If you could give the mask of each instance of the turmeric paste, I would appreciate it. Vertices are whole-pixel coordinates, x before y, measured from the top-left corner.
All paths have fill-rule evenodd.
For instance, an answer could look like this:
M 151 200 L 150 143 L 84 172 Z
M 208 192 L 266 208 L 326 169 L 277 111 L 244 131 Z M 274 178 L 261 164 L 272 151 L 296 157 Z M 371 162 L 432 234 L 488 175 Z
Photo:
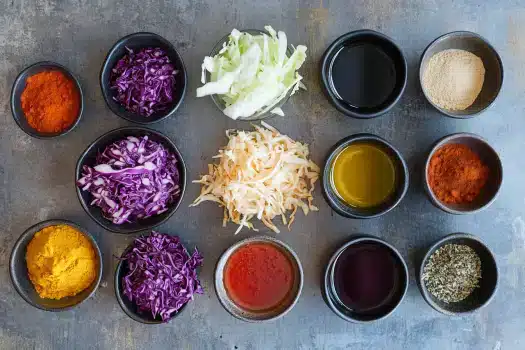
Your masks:
M 97 257 L 92 244 L 85 235 L 73 227 L 66 225 L 56 225 L 47 227 L 36 233 L 28 245 L 26 253 L 26 261 L 30 279 L 41 298 L 60 299 L 69 296 L 73 296 L 90 286 L 97 276 Z
M 22 109 L 28 122 L 31 127 L 39 132 L 52 133 L 62 132 L 70 127 L 78 117 L 80 106 L 80 95 L 74 82 L 63 73 L 59 71 L 44 71 L 29 77 L 26 82 L 26 86 L 21 96 L 21 103 Z

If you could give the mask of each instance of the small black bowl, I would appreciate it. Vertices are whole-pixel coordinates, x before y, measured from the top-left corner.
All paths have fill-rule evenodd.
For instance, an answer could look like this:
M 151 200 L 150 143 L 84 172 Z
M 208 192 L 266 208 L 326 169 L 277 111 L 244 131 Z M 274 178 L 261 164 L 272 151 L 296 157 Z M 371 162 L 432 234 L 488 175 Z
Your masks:
M 96 139 L 80 156 L 76 166 L 75 175 L 75 183 L 76 190 L 80 203 L 88 215 L 103 228 L 112 232 L 124 234 L 129 234 L 149 230 L 161 224 L 170 218 L 178 208 L 182 200 L 185 191 L 186 183 L 186 167 L 182 156 L 175 144 L 168 137 L 157 131 L 143 127 L 124 127 L 110 131 Z M 178 167 L 180 178 L 180 184 L 181 190 L 179 198 L 171 206 L 167 211 L 155 216 L 132 223 L 126 223 L 119 225 L 115 224 L 103 217 L 100 207 L 89 205 L 92 200 L 92 196 L 89 192 L 80 190 L 76 183 L 81 177 L 82 169 L 84 165 L 93 166 L 96 160 L 97 155 L 105 149 L 110 144 L 129 136 L 147 136 L 153 141 L 159 142 L 175 155 L 178 161 Z
M 48 61 L 42 61 L 25 68 L 17 77 L 14 82 L 11 93 L 10 104 L 13 117 L 18 126 L 27 134 L 33 137 L 41 139 L 50 139 L 66 134 L 76 127 L 80 120 L 83 112 L 83 93 L 78 79 L 65 67 L 57 63 Z M 31 76 L 46 71 L 60 71 L 75 83 L 80 100 L 80 106 L 77 118 L 67 129 L 57 133 L 46 133 L 37 131 L 30 126 L 22 109 L 21 100 L 21 96 L 26 86 L 27 79 Z
M 324 91 L 331 103 L 341 112 L 351 117 L 367 119 L 379 116 L 387 112 L 398 102 L 404 91 L 407 81 L 407 65 L 405 57 L 402 51 L 391 38 L 381 33 L 371 30 L 358 30 L 343 35 L 334 41 L 325 52 L 321 64 L 321 78 Z M 343 74 L 347 80 L 355 79 L 355 74 L 377 74 L 377 64 L 372 64 L 375 57 L 389 60 L 392 65 L 392 70 L 386 73 L 394 76 L 392 88 L 384 91 L 384 98 L 378 98 L 372 105 L 358 106 L 342 96 L 335 87 L 334 80 L 334 62 L 344 48 L 357 47 L 368 48 L 364 55 L 374 53 L 375 56 L 358 60 L 360 66 L 349 66 L 343 72 L 339 71 L 336 75 Z M 371 78 L 376 81 L 379 77 Z M 359 92 L 365 91 L 363 87 Z
M 122 282 L 122 279 L 128 271 L 127 264 L 123 259 L 128 252 L 132 249 L 133 241 L 125 250 L 122 254 L 116 268 L 114 280 L 114 287 L 117 300 L 123 311 L 133 320 L 146 324 L 158 324 L 165 323 L 160 316 L 153 318 L 152 314 L 148 312 L 139 312 L 136 304 L 128 299 L 124 294 Z M 178 316 L 187 308 L 187 302 L 179 309 L 177 313 L 173 314 L 169 321 Z
M 466 31 L 456 31 L 440 36 L 428 45 L 421 57 L 419 71 L 419 78 L 421 87 L 424 94 L 429 103 L 440 112 L 449 117 L 461 119 L 471 118 L 479 114 L 488 108 L 493 104 L 501 89 L 503 83 L 504 71 L 502 60 L 496 50 L 486 39 L 475 33 Z M 485 68 L 485 79 L 481 91 L 473 104 L 464 110 L 457 111 L 444 109 L 432 102 L 423 86 L 423 76 L 431 57 L 442 51 L 451 49 L 458 49 L 468 51 L 479 57 L 482 61 Z
M 33 306 L 42 310 L 55 312 L 68 310 L 78 305 L 93 296 L 100 283 L 102 276 L 103 266 L 102 255 L 97 243 L 91 234 L 77 225 L 67 220 L 47 220 L 34 225 L 26 230 L 19 238 L 14 245 L 10 258 L 10 263 L 9 267 L 11 279 L 16 291 L 24 300 Z M 72 227 L 83 233 L 91 243 L 95 251 L 98 262 L 97 277 L 89 287 L 74 296 L 66 297 L 58 300 L 52 299 L 41 298 L 38 294 L 29 278 L 26 261 L 26 254 L 27 246 L 37 232 L 47 227 L 56 225 L 67 225 Z
M 403 258 L 396 248 L 382 239 L 369 235 L 357 235 L 337 250 L 332 256 L 328 264 L 324 274 L 323 295 L 325 301 L 333 312 L 345 320 L 350 322 L 359 323 L 370 323 L 385 318 L 394 312 L 403 300 L 409 285 L 409 279 L 408 268 Z M 336 265 L 340 257 L 349 247 L 363 244 L 375 246 L 388 249 L 395 263 L 396 280 L 393 291 L 389 295 L 388 299 L 376 307 L 363 311 L 354 310 L 345 305 L 337 295 L 334 278 Z
M 493 298 L 498 286 L 498 269 L 495 257 L 489 248 L 477 237 L 473 235 L 464 233 L 455 233 L 442 238 L 431 246 L 424 257 L 420 265 L 418 272 L 418 284 L 422 295 L 425 300 L 431 307 L 440 312 L 449 316 L 471 313 L 487 305 Z M 472 294 L 462 301 L 453 303 L 445 303 L 437 299 L 428 291 L 422 278 L 424 269 L 431 255 L 438 249 L 447 244 L 462 244 L 470 246 L 478 255 L 481 261 L 481 272 L 480 287 L 475 289 Z
M 106 103 L 113 113 L 129 121 L 136 123 L 145 125 L 154 123 L 164 119 L 174 114 L 181 105 L 185 96 L 187 81 L 187 73 L 181 56 L 169 41 L 157 34 L 146 32 L 138 32 L 124 37 L 115 43 L 107 55 L 102 67 L 100 75 L 100 84 L 103 96 Z M 175 89 L 171 106 L 164 111 L 155 113 L 148 117 L 143 116 L 126 110 L 122 105 L 113 99 L 115 94 L 110 85 L 111 73 L 113 68 L 120 59 L 128 53 L 127 48 L 137 51 L 141 49 L 150 47 L 152 48 L 159 47 L 164 50 L 178 72 L 176 78 Z
M 503 182 L 503 168 L 502 163 L 495 149 L 484 139 L 480 136 L 470 133 L 456 133 L 444 137 L 436 142 L 432 147 L 426 160 L 423 175 L 425 192 L 432 203 L 438 208 L 449 213 L 458 215 L 475 213 L 485 209 L 491 205 L 496 199 Z M 467 146 L 472 149 L 489 168 L 490 172 L 488 180 L 485 186 L 475 200 L 469 203 L 461 204 L 454 204 L 442 202 L 433 192 L 430 186 L 428 176 L 428 169 L 432 158 L 437 151 L 444 146 L 450 144 L 462 144 Z
M 371 134 L 362 133 L 346 137 L 339 141 L 331 150 L 324 165 L 322 183 L 323 193 L 328 203 L 334 211 L 343 216 L 356 219 L 366 219 L 380 216 L 388 212 L 398 205 L 405 195 L 407 191 L 409 182 L 409 174 L 407 165 L 401 154 L 388 142 L 379 136 Z M 376 207 L 366 208 L 359 208 L 350 206 L 340 199 L 333 188 L 331 179 L 332 175 L 332 164 L 340 153 L 350 145 L 356 143 L 365 143 L 377 145 L 390 155 L 395 164 L 396 170 L 396 188 L 393 194 L 384 202 Z

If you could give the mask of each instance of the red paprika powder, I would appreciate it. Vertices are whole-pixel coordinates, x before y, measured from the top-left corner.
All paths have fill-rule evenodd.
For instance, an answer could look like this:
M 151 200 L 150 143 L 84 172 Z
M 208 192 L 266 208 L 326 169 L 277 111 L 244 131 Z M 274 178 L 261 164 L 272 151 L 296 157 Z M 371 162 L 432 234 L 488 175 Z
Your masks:
M 467 146 L 462 144 L 448 144 L 437 150 L 432 157 L 429 164 L 427 176 L 430 187 L 435 196 L 442 202 L 452 204 L 462 204 L 469 203 L 475 200 L 485 185 L 489 176 L 489 169 L 481 160 L 478 155 Z
M 45 71 L 29 77 L 26 82 L 26 86 L 21 96 L 21 101 L 22 109 L 29 124 L 32 128 L 39 132 L 50 133 L 56 133 L 61 132 L 70 127 L 78 117 L 80 106 L 80 95 L 74 82 L 63 73 L 59 71 Z

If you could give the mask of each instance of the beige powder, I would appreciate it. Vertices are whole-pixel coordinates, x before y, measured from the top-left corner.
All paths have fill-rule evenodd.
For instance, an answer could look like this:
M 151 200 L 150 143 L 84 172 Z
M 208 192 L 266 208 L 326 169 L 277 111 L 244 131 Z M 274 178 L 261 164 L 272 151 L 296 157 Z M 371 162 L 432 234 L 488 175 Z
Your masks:
M 423 74 L 422 82 L 425 93 L 434 104 L 444 109 L 453 110 L 464 110 L 473 104 L 482 89 L 485 73 L 485 69 L 482 60 L 477 56 L 468 51 L 455 49 L 440 51 L 431 57 Z

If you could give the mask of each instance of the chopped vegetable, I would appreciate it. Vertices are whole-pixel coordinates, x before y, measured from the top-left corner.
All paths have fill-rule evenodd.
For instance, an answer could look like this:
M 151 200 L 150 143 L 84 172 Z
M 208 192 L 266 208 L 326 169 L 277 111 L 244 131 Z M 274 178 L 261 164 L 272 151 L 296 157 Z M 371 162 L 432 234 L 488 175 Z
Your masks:
M 82 178 L 77 181 L 77 185 L 84 191 L 89 191 L 94 198 L 90 204 L 100 207 L 104 217 L 116 224 L 121 224 L 147 218 L 167 211 L 169 207 L 181 194 L 179 172 L 177 168 L 177 158 L 161 144 L 150 140 L 148 136 L 138 137 L 130 136 L 108 146 L 97 156 L 95 167 L 83 166 Z
M 215 157 L 220 159 L 219 164 L 208 164 L 209 174 L 194 182 L 202 184 L 201 193 L 191 206 L 195 206 L 205 201 L 217 202 L 224 207 L 224 227 L 229 220 L 239 225 L 235 235 L 245 226 L 256 231 L 250 220 L 255 217 L 262 221 L 267 227 L 278 233 L 279 229 L 273 224 L 272 219 L 276 216 L 281 216 L 283 224 L 287 224 L 286 212 L 290 210 L 288 229 L 293 222 L 297 208 L 301 208 L 306 216 L 310 210 L 319 210 L 312 204 L 314 185 L 319 176 L 319 167 L 308 159 L 309 153 L 308 145 L 297 142 L 285 135 L 280 134 L 277 130 L 262 121 L 262 127 L 255 126 L 255 131 L 249 132 L 228 130 L 227 134 L 229 141 L 226 147 Z
M 213 57 L 206 56 L 202 65 L 202 76 L 201 81 L 205 85 L 197 89 L 197 97 L 218 94 L 225 104 L 224 114 L 233 119 L 244 118 L 265 113 L 269 111 L 275 114 L 284 115 L 281 109 L 274 106 L 284 99 L 290 90 L 292 95 L 297 91 L 299 87 L 304 87 L 301 82 L 302 78 L 297 71 L 302 65 L 306 58 L 306 46 L 298 45 L 290 57 L 287 56 L 287 38 L 284 32 L 280 31 L 277 34 L 271 26 L 264 27 L 269 34 L 254 35 L 234 29 L 230 34 L 228 44 L 225 43 L 219 54 Z M 210 73 L 210 81 L 206 84 L 206 71 Z
M 132 49 L 126 48 L 129 53 L 120 59 L 112 70 L 111 79 L 111 88 L 116 90 L 116 94 L 113 98 L 122 105 L 129 111 L 147 117 L 151 116 L 153 113 L 166 110 L 173 101 L 173 95 L 175 87 L 175 76 L 177 72 L 166 53 L 160 48 L 149 48 L 143 49 L 136 53 Z
M 149 236 L 137 238 L 134 242 L 132 248 L 123 258 L 127 263 L 127 273 L 122 279 L 123 293 L 128 299 L 136 304 L 139 312 L 151 312 L 154 319 L 159 315 L 165 323 L 188 302 L 193 299 L 195 293 L 203 294 L 203 290 L 197 276 L 196 268 L 202 265 L 203 258 L 197 250 L 190 256 L 178 237 L 160 233 L 153 231 Z

